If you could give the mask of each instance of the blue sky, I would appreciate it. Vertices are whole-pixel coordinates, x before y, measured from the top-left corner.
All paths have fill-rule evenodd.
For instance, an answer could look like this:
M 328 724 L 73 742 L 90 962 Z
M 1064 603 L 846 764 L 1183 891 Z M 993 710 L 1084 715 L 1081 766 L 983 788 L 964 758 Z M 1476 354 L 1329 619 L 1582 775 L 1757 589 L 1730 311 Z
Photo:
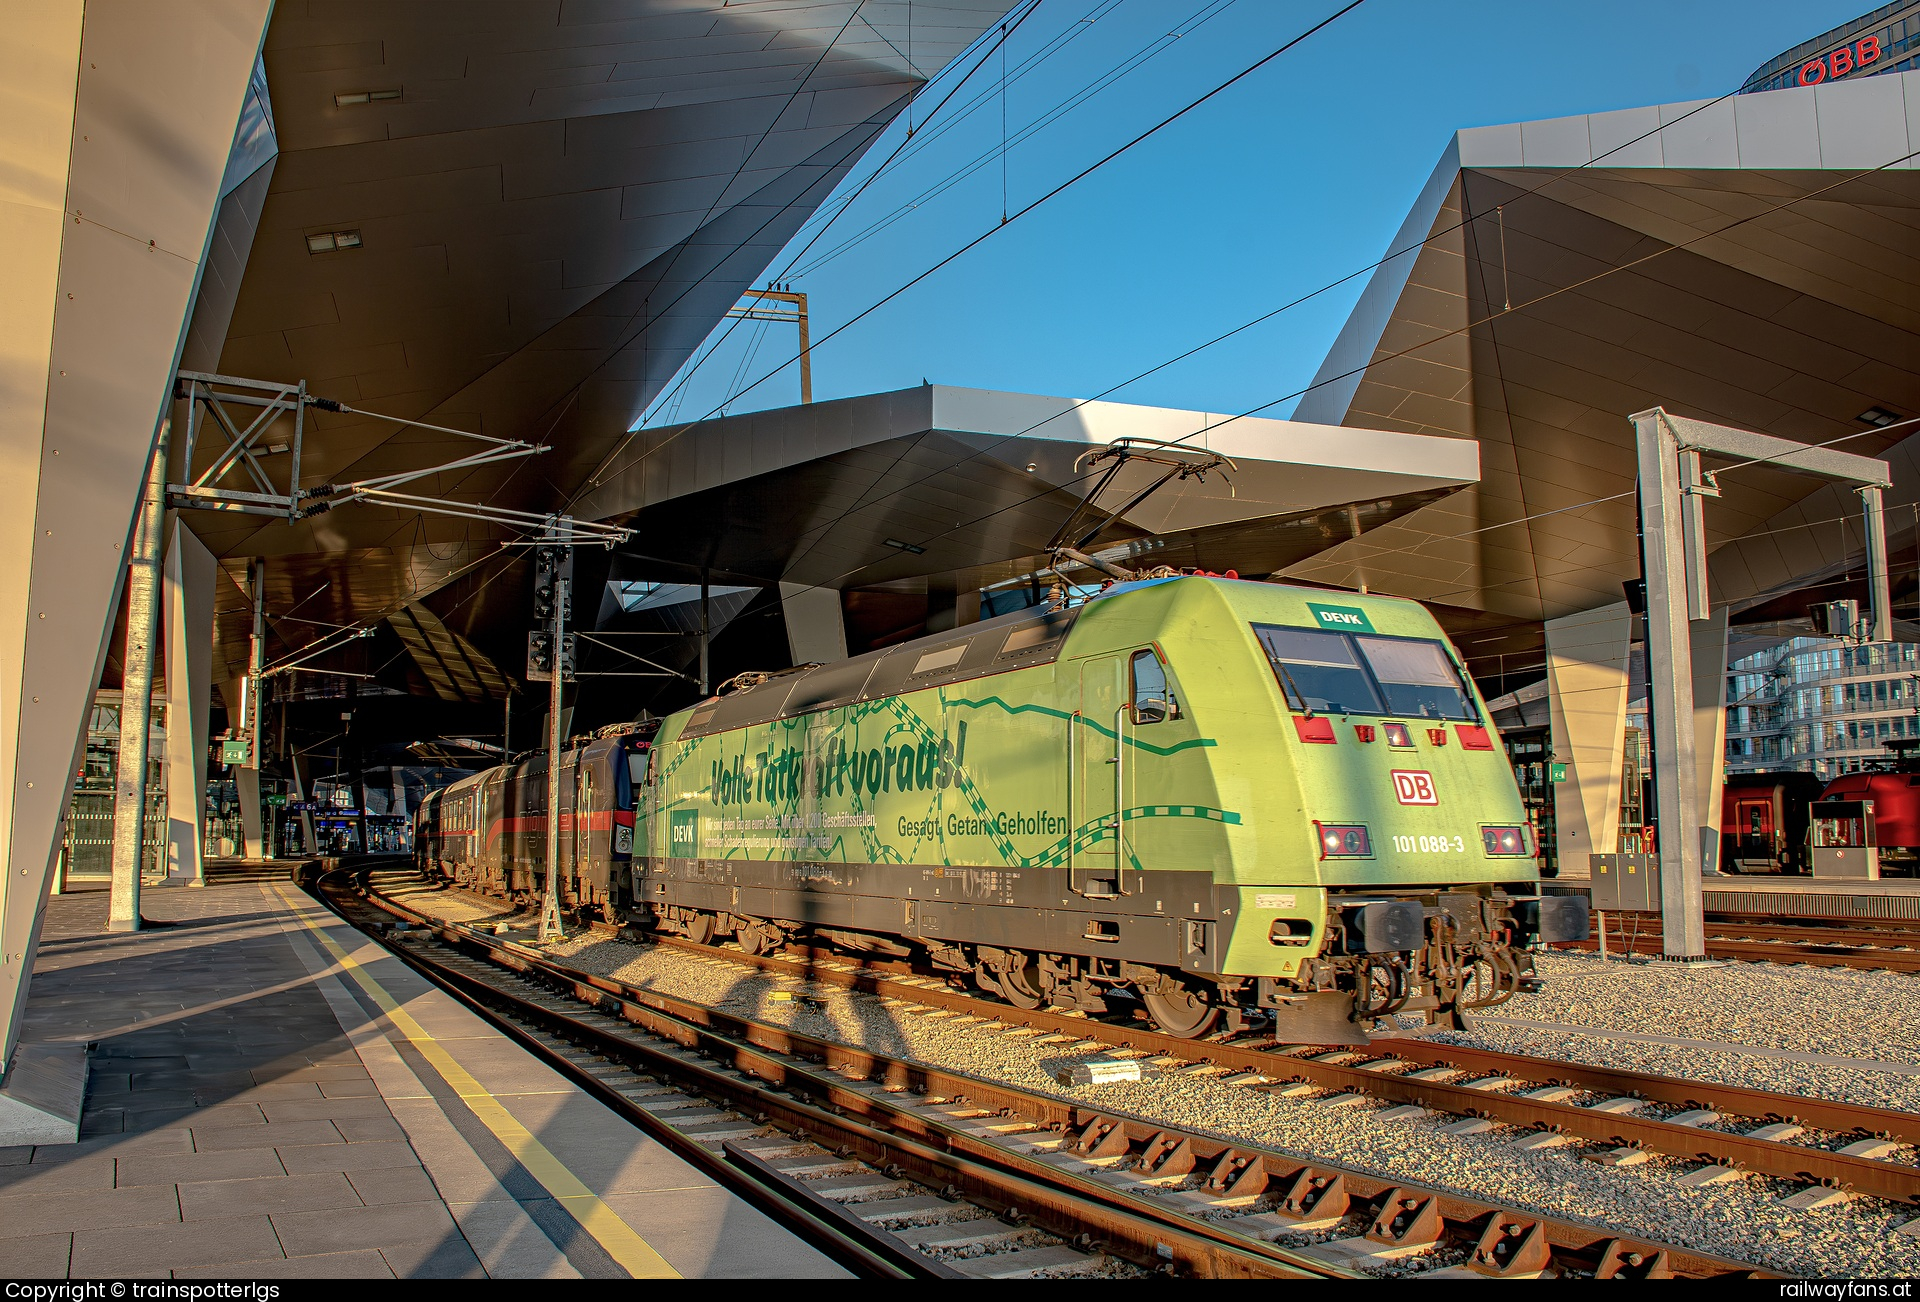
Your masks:
M 1735 88 L 1761 61 L 1866 11 L 1868 0 L 1722 3 L 1699 0 L 1533 0 L 1372 0 L 1017 221 L 999 222 L 1078 171 L 1341 7 L 1342 0 L 1044 0 L 1005 44 L 1006 93 L 996 53 L 937 114 L 928 112 L 958 78 L 946 72 L 878 142 L 835 197 L 772 266 L 781 269 L 833 218 L 787 279 L 809 294 L 816 341 L 987 230 L 997 233 L 948 266 L 814 350 L 815 400 L 934 382 L 1085 398 L 1379 258 L 1455 129 L 1715 96 Z M 1221 412 L 1245 411 L 1305 387 L 1365 282 L 1361 279 L 1111 395 L 1113 400 Z M 798 401 L 798 377 L 792 365 L 741 393 L 796 352 L 791 327 L 741 322 L 650 415 L 649 424 L 755 409 Z M 910 116 L 915 140 L 892 166 L 843 204 L 906 135 Z

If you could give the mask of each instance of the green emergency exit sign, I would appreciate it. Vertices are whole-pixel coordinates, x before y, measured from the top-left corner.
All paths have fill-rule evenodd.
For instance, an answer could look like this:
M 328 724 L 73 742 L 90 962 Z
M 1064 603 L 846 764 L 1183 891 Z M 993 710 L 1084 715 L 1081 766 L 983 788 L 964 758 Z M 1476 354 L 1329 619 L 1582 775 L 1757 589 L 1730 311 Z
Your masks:
M 1550 763 L 1549 768 L 1550 781 L 1554 783 L 1561 783 L 1567 780 L 1567 763 Z
M 246 765 L 250 759 L 250 747 L 247 739 L 230 739 L 221 742 L 221 762 L 226 765 Z

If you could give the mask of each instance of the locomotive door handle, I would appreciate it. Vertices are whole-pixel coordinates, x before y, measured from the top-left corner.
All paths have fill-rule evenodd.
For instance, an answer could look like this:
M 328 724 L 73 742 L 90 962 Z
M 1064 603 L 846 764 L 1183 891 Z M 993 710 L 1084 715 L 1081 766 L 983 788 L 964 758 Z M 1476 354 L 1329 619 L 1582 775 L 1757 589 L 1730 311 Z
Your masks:
M 1067 720 L 1067 745 L 1068 779 L 1067 787 L 1068 829 L 1067 862 L 1070 892 L 1078 889 L 1076 877 L 1077 865 L 1077 817 L 1079 801 L 1075 798 L 1079 788 L 1080 776 L 1078 761 L 1078 730 L 1081 714 L 1076 710 Z
M 1115 807 L 1113 825 L 1115 832 L 1114 880 L 1116 888 L 1122 896 L 1130 893 L 1125 886 L 1126 847 L 1125 842 L 1125 746 L 1124 725 L 1129 715 L 1129 705 L 1123 704 L 1116 710 L 1115 721 L 1114 791 Z

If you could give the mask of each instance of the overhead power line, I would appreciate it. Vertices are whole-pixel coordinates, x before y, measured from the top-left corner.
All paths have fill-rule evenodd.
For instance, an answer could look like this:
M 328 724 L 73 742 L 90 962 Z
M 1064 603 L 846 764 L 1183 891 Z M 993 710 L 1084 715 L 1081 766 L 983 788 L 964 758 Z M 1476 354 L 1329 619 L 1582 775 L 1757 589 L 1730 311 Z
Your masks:
M 580 494 L 602 482 L 610 466 L 630 444 L 639 431 L 637 429 L 628 431 L 626 437 L 619 441 L 581 485 L 576 488 L 569 503 L 578 499 Z M 941 100 L 941 104 L 935 106 L 932 112 L 937 113 L 940 107 L 958 93 L 972 75 L 986 65 L 998 43 L 994 47 L 987 49 L 973 63 Z M 802 249 L 793 256 L 782 270 L 773 274 L 771 280 L 777 281 L 787 274 L 793 263 L 817 242 L 831 226 L 833 221 L 839 214 L 835 213 L 827 222 L 819 228 Z M 1020 26 L 1038 8 L 1039 0 L 1029 0 L 1027 6 L 1017 19 L 1001 28 L 999 41 L 1003 42 L 1008 39 L 1013 31 L 1017 31 Z M 662 309 L 662 314 L 669 311 L 696 288 L 698 284 L 705 280 L 703 276 L 694 285 L 690 285 L 666 307 Z M 849 203 L 870 185 L 880 173 L 877 170 L 862 181 L 848 201 Z M 715 349 L 736 327 L 735 322 L 742 318 L 735 317 L 731 320 L 713 346 Z M 887 160 L 883 160 L 881 167 L 883 168 L 910 142 L 911 136 L 899 143 Z M 730 391 L 727 398 L 721 407 L 699 419 L 707 419 L 730 403 L 739 395 Z M 777 211 L 753 233 L 756 236 L 765 229 L 779 216 Z M 684 380 L 666 395 L 657 396 L 655 400 L 656 405 L 673 392 L 684 388 Z M 782 363 L 780 368 L 776 368 L 775 374 L 793 361 L 797 360 L 797 356 Z M 763 376 L 761 381 L 756 381 L 754 386 L 740 392 L 747 392 L 768 377 Z M 713 348 L 709 348 L 706 356 L 711 357 Z M 610 356 L 617 355 L 620 350 L 616 348 Z M 595 373 L 601 368 L 595 367 Z M 846 211 L 843 205 L 841 212 Z M 601 365 L 605 365 L 604 360 Z
M 1089 404 L 1104 399 L 1148 377 L 1271 320 L 1318 297 L 1405 256 L 1413 256 L 1433 242 L 1458 231 L 1489 214 L 1473 214 L 1370 262 L 1264 313 L 1231 328 L 1085 398 L 1073 400 L 1067 410 L 1000 437 L 964 457 L 954 465 L 991 455 L 1007 444 Z M 1582 164 L 1563 169 L 1508 202 L 1535 195 L 1567 177 L 1591 167 L 1731 97 L 1731 91 L 1631 139 Z M 809 531 L 825 536 L 823 532 L 869 504 L 864 495 L 828 522 Z M 950 469 L 950 465 L 890 491 L 896 492 L 920 485 Z
M 1349 0 L 1342 7 L 1228 79 L 1220 83 L 1007 216 L 1004 222 L 989 228 L 866 307 L 812 344 L 815 350 L 991 238 L 1126 153 L 1269 64 L 1363 4 L 1366 0 Z M 689 429 L 718 412 L 718 407 L 643 451 L 632 464 L 637 464 L 674 442 Z M 790 363 L 784 361 L 780 367 L 764 374 L 743 392 L 749 392 Z M 589 484 L 601 482 L 614 470 L 610 467 L 599 470 Z M 731 395 L 723 405 L 729 404 L 740 395 Z
M 1585 287 L 1613 275 L 1632 270 L 1674 252 L 1680 251 L 1823 195 L 1859 179 L 1895 167 L 1920 154 L 1916 150 L 1875 167 L 1861 170 L 1811 191 L 1726 223 L 1722 226 L 1597 273 L 1457 326 L 1348 370 L 1315 381 L 1303 387 L 1194 430 L 1171 442 L 1177 444 L 1218 430 L 1235 421 L 1250 418 L 1320 388 L 1362 374 L 1371 367 L 1413 354 L 1448 339 Z M 994 516 L 1018 508 L 1058 490 L 1053 486 L 945 530 L 912 540 L 921 547 L 963 528 L 970 528 Z M 1486 526 L 1457 535 L 1432 535 L 1424 542 L 1399 549 L 1374 553 L 1376 557 L 1420 550 L 1431 543 L 1466 539 L 1477 534 L 1525 523 L 1529 517 Z M 1561 514 L 1631 495 L 1627 493 L 1606 495 L 1541 514 Z M 1839 442 L 1882 432 L 1887 426 L 1852 432 L 1830 442 Z M 1740 465 L 1754 465 L 1774 458 L 1760 458 Z M 864 565 L 835 578 L 844 580 Z M 845 518 L 845 512 L 821 528 Z M 998 441 L 1003 443 L 1019 435 L 1009 435 Z M 961 462 L 982 454 L 975 452 Z M 889 491 L 905 491 L 899 485 Z

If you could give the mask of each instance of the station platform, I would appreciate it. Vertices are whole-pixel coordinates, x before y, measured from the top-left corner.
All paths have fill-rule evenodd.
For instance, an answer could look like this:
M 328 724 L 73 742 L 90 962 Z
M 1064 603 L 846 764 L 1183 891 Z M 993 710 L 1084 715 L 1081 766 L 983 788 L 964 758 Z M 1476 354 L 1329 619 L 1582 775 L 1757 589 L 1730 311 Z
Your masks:
M 1920 878 L 1889 878 L 1875 881 L 1809 877 L 1729 874 L 1709 876 L 1704 884 L 1704 912 L 1744 917 L 1814 918 L 1840 920 L 1920 921 Z M 1566 872 L 1541 884 L 1547 893 L 1587 892 L 1590 888 L 1591 877 Z
M 15 1278 L 631 1278 L 847 1278 L 845 1271 L 619 1117 L 283 879 L 148 890 L 142 911 L 160 925 L 138 934 L 103 934 L 107 892 L 82 891 L 50 899 L 27 1010 L 23 1044 L 94 1043 L 78 1143 L 0 1149 L 0 1276 Z

